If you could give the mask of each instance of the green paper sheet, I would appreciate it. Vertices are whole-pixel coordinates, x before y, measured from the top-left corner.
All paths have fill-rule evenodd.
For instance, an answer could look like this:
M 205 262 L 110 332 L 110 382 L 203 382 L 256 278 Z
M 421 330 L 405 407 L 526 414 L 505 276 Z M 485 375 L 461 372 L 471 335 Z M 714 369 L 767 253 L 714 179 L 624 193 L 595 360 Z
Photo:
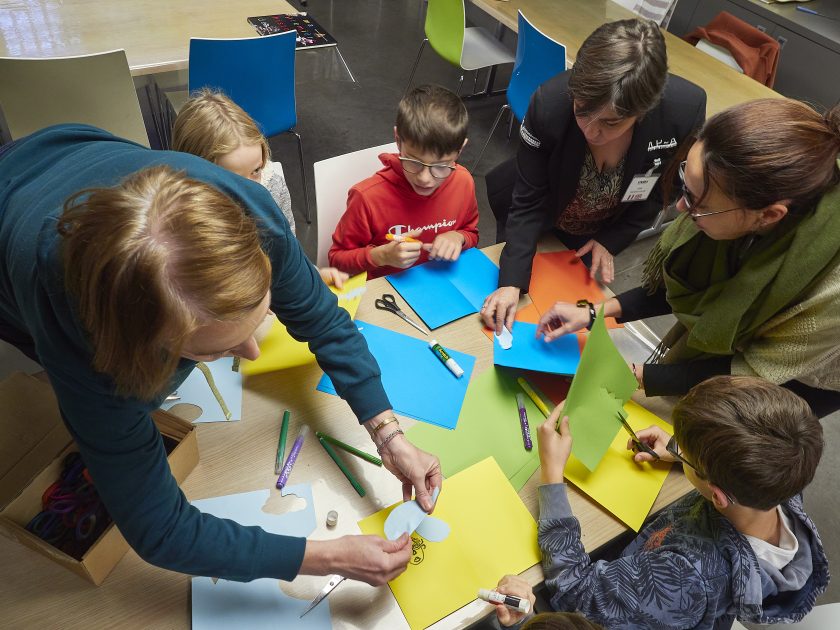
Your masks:
M 522 391 L 513 379 L 499 369 L 491 369 L 476 377 L 470 382 L 456 428 L 451 430 L 419 423 L 407 431 L 407 436 L 415 446 L 436 454 L 439 458 L 444 476 L 449 477 L 492 455 L 517 492 L 521 489 L 539 466 L 537 429 L 545 419 L 528 397 L 524 396 L 531 432 L 533 447 L 530 452 L 524 448 L 515 396 Z
M 635 377 L 610 337 L 606 327 L 602 308 L 598 314 L 588 338 L 566 400 L 563 413 L 568 416 L 573 439 L 572 452 L 579 461 L 591 471 L 595 471 L 622 425 L 616 415 L 638 387 Z

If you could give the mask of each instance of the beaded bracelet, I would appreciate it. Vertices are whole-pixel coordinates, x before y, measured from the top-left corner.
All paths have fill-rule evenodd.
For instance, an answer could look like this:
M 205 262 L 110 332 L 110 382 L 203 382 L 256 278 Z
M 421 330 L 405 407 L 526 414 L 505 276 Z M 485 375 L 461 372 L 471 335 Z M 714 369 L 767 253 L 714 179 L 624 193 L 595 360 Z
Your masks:
M 397 435 L 404 435 L 404 433 L 401 429 L 397 429 L 391 433 L 385 438 L 382 441 L 377 447 L 377 452 L 381 457 L 384 449 L 393 438 Z
M 398 423 L 398 419 L 392 415 L 391 417 L 383 421 L 379 424 L 372 430 L 375 435 L 380 429 L 389 424 L 394 422 Z

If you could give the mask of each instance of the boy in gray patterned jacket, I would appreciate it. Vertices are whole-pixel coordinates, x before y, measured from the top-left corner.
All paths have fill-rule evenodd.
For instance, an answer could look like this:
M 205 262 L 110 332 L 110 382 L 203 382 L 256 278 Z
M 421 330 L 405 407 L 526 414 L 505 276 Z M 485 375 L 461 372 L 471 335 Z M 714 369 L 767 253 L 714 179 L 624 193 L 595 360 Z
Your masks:
M 730 628 L 734 619 L 761 624 L 799 622 L 812 608 L 817 596 L 825 590 L 829 580 L 827 561 L 816 527 L 804 512 L 800 494 L 812 479 L 823 449 L 822 426 L 803 400 L 788 390 L 758 378 L 719 376 L 696 385 L 673 410 L 674 438 L 655 426 L 637 433 L 665 461 L 681 461 L 685 475 L 697 490 L 678 501 L 650 522 L 616 560 L 592 562 L 581 543 L 579 522 L 572 514 L 562 478 L 573 440 L 565 417 L 558 433 L 554 427 L 560 412 L 559 406 L 540 429 L 541 470 L 539 540 L 552 608 L 578 612 L 607 628 L 710 628 Z M 503 623 L 522 622 L 505 611 L 498 616 Z M 636 452 L 635 461 L 650 461 L 651 455 Z

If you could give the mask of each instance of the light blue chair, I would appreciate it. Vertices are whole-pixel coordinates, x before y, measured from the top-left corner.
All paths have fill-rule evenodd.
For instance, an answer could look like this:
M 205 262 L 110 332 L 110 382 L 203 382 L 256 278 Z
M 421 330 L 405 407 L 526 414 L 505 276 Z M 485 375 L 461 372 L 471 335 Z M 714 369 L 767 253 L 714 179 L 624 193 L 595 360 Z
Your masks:
M 295 92 L 295 48 L 296 32 L 289 32 L 260 37 L 237 39 L 211 39 L 191 38 L 189 54 L 189 92 L 208 87 L 222 91 L 241 107 L 255 120 L 266 137 L 270 137 L 283 133 L 292 133 L 297 140 L 304 197 L 306 222 L 311 224 L 307 186 L 307 180 L 300 135 L 293 130 L 297 122 Z
M 519 10 L 518 15 L 518 39 L 515 63 L 507 90 L 507 103 L 501 107 L 488 136 L 472 168 L 475 171 L 505 111 L 510 110 L 518 122 L 522 121 L 526 113 L 532 95 L 541 84 L 557 74 L 564 71 L 566 67 L 566 47 L 541 32 Z

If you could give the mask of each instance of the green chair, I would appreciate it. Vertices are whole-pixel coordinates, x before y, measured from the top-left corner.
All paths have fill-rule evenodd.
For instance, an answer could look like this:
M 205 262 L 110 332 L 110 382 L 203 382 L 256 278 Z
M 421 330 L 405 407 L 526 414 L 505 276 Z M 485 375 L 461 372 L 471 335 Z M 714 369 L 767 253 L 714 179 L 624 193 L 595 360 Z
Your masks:
M 481 27 L 466 27 L 464 0 L 429 0 L 425 23 L 425 38 L 421 45 L 410 75 L 406 91 L 410 88 L 424 48 L 427 42 L 444 59 L 463 70 L 471 71 L 506 63 L 514 63 L 514 55 L 485 29 Z M 457 92 L 460 93 L 463 77 L 463 73 L 459 80 Z
M 149 147 L 149 140 L 142 116 L 136 92 L 124 50 L 117 50 L 97 54 L 55 58 L 0 58 L 0 105 L 12 139 L 17 139 L 45 127 L 61 123 L 83 123 L 97 126 L 118 136 Z

